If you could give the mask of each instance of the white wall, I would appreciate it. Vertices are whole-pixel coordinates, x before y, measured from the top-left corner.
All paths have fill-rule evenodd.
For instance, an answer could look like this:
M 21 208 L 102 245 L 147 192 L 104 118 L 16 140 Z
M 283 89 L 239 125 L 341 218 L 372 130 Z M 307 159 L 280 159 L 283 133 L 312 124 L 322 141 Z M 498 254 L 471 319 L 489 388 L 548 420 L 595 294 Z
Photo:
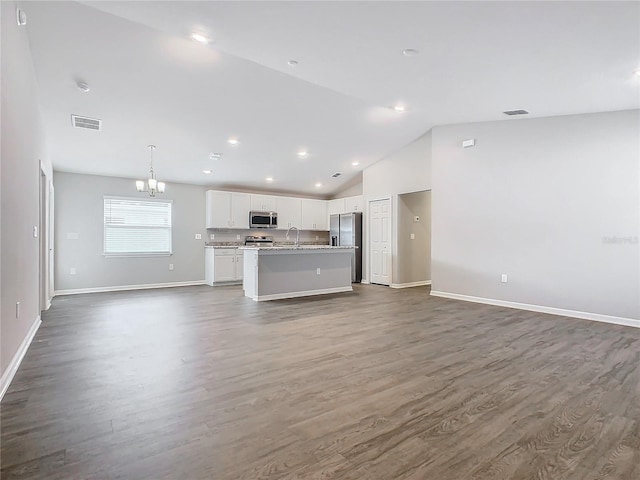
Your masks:
M 432 267 L 433 290 L 478 297 L 633 319 L 640 319 L 639 189 L 640 133 L 639 110 L 534 119 L 520 119 L 439 127 L 433 128 Z M 462 149 L 461 140 L 476 138 L 475 148 Z M 508 273 L 508 283 L 500 283 L 501 273 Z
M 390 198 L 393 215 L 392 222 L 392 276 L 391 283 L 398 283 L 401 274 L 396 267 L 399 263 L 398 254 L 398 238 L 399 194 L 430 190 L 432 185 L 431 174 L 431 150 L 432 134 L 430 130 L 410 144 L 367 168 L 363 172 L 364 221 L 363 230 L 365 249 L 363 253 L 363 279 L 369 280 L 369 269 L 368 252 L 369 248 L 367 220 L 368 214 L 368 202 L 377 199 Z
M 103 252 L 103 196 L 108 195 L 148 198 L 148 194 L 135 192 L 135 180 L 122 178 L 54 172 L 55 196 L 56 291 L 110 287 L 204 281 L 204 244 L 208 238 L 205 226 L 205 187 L 185 184 L 168 183 L 166 192 L 161 198 L 173 200 L 172 211 L 172 240 L 173 256 L 132 257 L 104 257 Z M 78 233 L 78 239 L 69 239 L 67 233 Z M 202 234 L 202 240 L 195 240 L 195 234 Z M 70 275 L 71 266 L 76 269 L 76 275 Z M 169 270 L 169 263 L 174 264 L 174 271 Z
M 427 190 L 431 190 L 431 130 L 400 150 L 386 157 L 363 171 L 363 194 L 366 198 L 371 200 L 399 194 Z
M 50 180 L 51 168 L 47 156 L 45 137 L 38 101 L 36 81 L 25 27 L 18 27 L 16 23 L 15 2 L 4 2 L 0 3 L 1 23 L 1 142 L 1 214 L 1 241 L 1 266 L 0 369 L 4 377 L 10 365 L 19 355 L 19 348 L 36 322 L 40 314 L 39 291 L 39 239 L 33 237 L 33 227 L 39 225 L 39 198 L 40 160 Z M 20 316 L 16 319 L 16 302 L 20 302 Z

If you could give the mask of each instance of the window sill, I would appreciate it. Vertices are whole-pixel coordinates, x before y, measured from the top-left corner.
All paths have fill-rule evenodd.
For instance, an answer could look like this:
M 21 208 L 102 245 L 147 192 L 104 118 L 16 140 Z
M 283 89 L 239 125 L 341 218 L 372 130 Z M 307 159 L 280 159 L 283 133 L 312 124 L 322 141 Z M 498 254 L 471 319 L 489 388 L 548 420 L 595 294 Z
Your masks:
M 168 257 L 174 255 L 171 253 L 103 253 L 103 256 L 107 258 L 124 258 L 157 257 Z

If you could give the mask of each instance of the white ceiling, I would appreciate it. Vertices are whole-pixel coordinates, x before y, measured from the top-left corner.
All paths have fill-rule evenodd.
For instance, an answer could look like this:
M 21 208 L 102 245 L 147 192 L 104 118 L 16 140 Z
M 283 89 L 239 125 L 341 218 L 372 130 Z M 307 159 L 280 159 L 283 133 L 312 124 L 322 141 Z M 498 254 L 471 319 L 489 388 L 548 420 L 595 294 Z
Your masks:
M 524 108 L 531 112 L 530 117 L 640 108 L 640 78 L 632 73 L 640 64 L 640 2 L 146 2 L 29 2 L 22 5 L 28 15 L 28 30 L 53 164 L 59 170 L 142 178 L 147 170 L 149 143 L 156 144 L 156 171 L 161 180 L 229 187 L 331 195 L 366 167 L 418 137 L 434 125 L 504 119 L 503 110 Z M 103 131 L 95 132 L 71 128 L 71 113 L 103 119 Z M 204 33 L 213 40 L 208 46 L 189 39 L 192 32 Z M 74 85 L 79 79 L 88 82 L 92 91 L 83 94 Z M 405 47 L 420 50 L 418 57 L 403 57 Z M 400 102 L 409 111 L 399 114 L 388 107 Z M 301 161 L 295 152 L 307 148 L 311 156 Z M 236 135 L 242 143 L 233 148 L 225 140 Z M 210 152 L 224 152 L 222 160 L 208 160 Z M 291 58 L 300 62 L 293 68 L 286 63 Z M 337 170 L 344 174 L 338 179 L 329 178 Z M 274 176 L 273 184 L 265 184 L 266 176 Z M 210 177 L 201 171 L 212 168 Z

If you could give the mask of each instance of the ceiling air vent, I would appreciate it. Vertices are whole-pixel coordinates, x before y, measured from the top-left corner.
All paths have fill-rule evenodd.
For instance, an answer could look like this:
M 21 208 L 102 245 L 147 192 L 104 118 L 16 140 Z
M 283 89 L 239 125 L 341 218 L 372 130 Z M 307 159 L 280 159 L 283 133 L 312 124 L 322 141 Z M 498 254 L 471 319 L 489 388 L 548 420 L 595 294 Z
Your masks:
M 94 130 L 101 130 L 102 121 L 98 119 L 95 119 L 81 116 L 72 114 L 71 116 L 72 120 L 72 125 L 77 128 L 82 128 Z
M 504 113 L 504 114 L 509 116 L 524 115 L 529 114 L 529 112 L 525 110 L 520 109 L 518 110 L 511 110 L 502 112 Z
M 340 172 L 337 172 L 335 173 L 330 177 L 335 178 L 336 178 L 342 175 Z

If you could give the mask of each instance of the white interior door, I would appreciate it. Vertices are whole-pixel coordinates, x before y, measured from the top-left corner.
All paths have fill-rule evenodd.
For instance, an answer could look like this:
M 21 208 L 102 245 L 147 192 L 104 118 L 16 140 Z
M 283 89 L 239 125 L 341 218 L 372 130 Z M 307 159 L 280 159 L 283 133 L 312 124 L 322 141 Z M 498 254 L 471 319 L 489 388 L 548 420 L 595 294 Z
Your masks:
M 375 284 L 390 285 L 391 259 L 391 216 L 390 199 L 376 201 L 370 202 L 370 261 L 371 271 L 370 282 Z
M 54 188 L 53 184 L 49 184 L 49 230 L 48 234 L 49 272 L 48 304 L 50 304 L 55 291 L 54 278 L 55 254 L 54 247 L 55 243 L 54 216 Z

